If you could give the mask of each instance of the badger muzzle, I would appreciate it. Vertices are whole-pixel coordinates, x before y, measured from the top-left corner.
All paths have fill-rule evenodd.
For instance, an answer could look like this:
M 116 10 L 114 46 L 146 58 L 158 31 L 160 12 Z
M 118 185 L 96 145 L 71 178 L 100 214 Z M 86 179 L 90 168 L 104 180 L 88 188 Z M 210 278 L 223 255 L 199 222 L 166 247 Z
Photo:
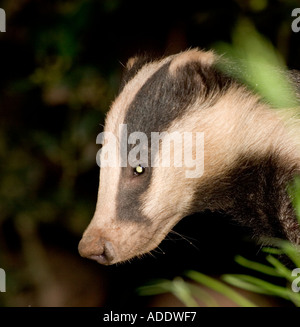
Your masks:
M 91 233 L 82 238 L 79 244 L 78 249 L 81 256 L 94 260 L 99 263 L 105 265 L 109 265 L 113 263 L 115 258 L 115 251 L 113 246 L 111 242 L 101 237 L 99 237 L 97 233 Z

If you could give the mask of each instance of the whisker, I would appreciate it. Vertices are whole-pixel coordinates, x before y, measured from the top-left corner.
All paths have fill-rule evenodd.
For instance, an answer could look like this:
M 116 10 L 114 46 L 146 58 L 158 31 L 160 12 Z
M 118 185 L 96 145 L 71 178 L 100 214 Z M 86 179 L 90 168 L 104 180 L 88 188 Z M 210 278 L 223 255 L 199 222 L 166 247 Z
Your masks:
M 157 247 L 161 252 L 162 254 L 166 254 L 165 253 L 159 246 Z
M 147 254 L 151 255 L 153 258 L 157 258 L 156 257 L 153 252 L 158 252 L 154 250 L 152 250 Z
M 172 233 L 179 236 L 180 237 L 184 240 L 186 241 L 195 248 L 195 249 L 200 250 L 199 247 L 198 247 L 190 240 L 197 241 L 196 239 L 189 237 L 183 235 L 173 230 L 172 231 L 171 229 L 170 234 Z
M 126 67 L 120 60 L 119 62 L 123 68 L 127 68 Z

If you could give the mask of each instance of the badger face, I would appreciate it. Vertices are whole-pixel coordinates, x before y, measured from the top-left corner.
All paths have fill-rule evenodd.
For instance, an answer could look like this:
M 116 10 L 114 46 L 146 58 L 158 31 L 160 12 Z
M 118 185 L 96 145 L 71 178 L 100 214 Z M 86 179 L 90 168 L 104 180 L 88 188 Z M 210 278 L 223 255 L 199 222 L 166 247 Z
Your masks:
M 220 95 L 228 86 L 228 80 L 220 78 L 213 70 L 212 65 L 214 58 L 213 53 L 191 50 L 153 62 L 143 57 L 130 59 L 127 64 L 127 72 L 122 83 L 120 93 L 112 105 L 106 120 L 104 132 L 109 132 L 117 137 L 117 152 L 123 154 L 116 167 L 101 167 L 98 199 L 95 214 L 79 245 L 79 251 L 81 255 L 97 261 L 102 264 L 114 264 L 148 252 L 157 247 L 174 225 L 182 218 L 192 212 L 196 183 L 195 178 L 187 178 L 187 171 L 192 167 L 186 167 L 185 163 L 176 167 L 174 158 L 179 156 L 183 159 L 183 152 L 188 149 L 195 155 L 197 143 L 191 145 L 191 139 L 176 146 L 184 150 L 175 154 L 175 140 L 170 148 L 170 165 L 162 167 L 162 148 L 153 148 L 151 133 L 162 133 L 159 143 L 174 132 L 181 136 L 186 132 L 201 132 L 201 126 L 197 126 L 195 113 L 205 109 L 215 103 Z M 131 165 L 128 164 L 128 155 L 133 146 L 128 139 L 128 135 L 134 135 L 135 132 L 141 132 L 147 137 L 146 161 L 131 159 Z M 120 126 L 126 126 L 126 135 L 121 132 Z M 126 145 L 125 153 L 119 148 Z M 119 163 L 125 159 L 126 167 Z M 198 177 L 203 174 L 203 166 L 201 172 Z
M 234 155 L 229 146 L 238 148 L 240 140 L 224 138 L 224 133 L 217 133 L 222 128 L 228 135 L 232 128 L 228 125 L 228 118 L 224 113 L 232 96 L 230 91 L 232 87 L 231 80 L 216 71 L 213 65 L 215 58 L 211 52 L 204 52 L 197 50 L 190 50 L 185 52 L 156 61 L 150 61 L 143 58 L 136 58 L 129 60 L 125 77 L 120 93 L 112 105 L 107 117 L 104 131 L 111 133 L 117 137 L 117 153 L 123 152 L 117 167 L 101 167 L 99 192 L 95 214 L 79 245 L 79 251 L 82 256 L 93 259 L 102 264 L 114 264 L 148 252 L 156 248 L 175 224 L 186 215 L 206 208 L 208 195 L 206 191 L 210 176 L 222 170 Z M 204 156 L 197 157 L 197 142 L 188 141 L 181 144 L 184 152 L 175 152 L 175 141 L 171 153 L 170 165 L 166 167 L 160 164 L 163 159 L 160 148 L 151 147 L 153 140 L 151 136 L 153 132 L 170 134 L 178 132 L 181 136 L 186 132 L 204 132 L 205 148 Z M 120 161 L 124 161 L 124 155 L 128 157 L 134 145 L 126 137 L 140 131 L 147 137 L 146 159 L 134 158 L 131 165 L 121 166 Z M 197 159 L 206 164 L 197 178 L 187 178 L 187 170 L 196 169 L 184 163 L 180 166 L 175 164 L 175 159 L 188 149 L 196 158 L 194 162 L 197 166 Z M 120 126 L 126 126 L 127 134 L 120 132 Z M 120 149 L 126 143 L 127 147 L 125 152 Z M 232 114 L 234 120 L 242 114 Z M 243 98 L 247 105 L 251 107 L 250 101 Z M 162 142 L 166 136 L 162 136 Z

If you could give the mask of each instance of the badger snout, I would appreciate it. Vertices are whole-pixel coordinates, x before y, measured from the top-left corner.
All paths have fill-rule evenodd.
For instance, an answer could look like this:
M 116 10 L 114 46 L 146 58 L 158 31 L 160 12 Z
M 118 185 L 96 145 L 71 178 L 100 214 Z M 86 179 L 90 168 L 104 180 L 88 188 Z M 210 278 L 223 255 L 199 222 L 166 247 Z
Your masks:
M 115 253 L 114 248 L 111 242 L 102 237 L 98 235 L 85 235 L 81 240 L 78 247 L 79 252 L 81 256 L 89 259 L 94 260 L 99 263 L 105 265 L 109 265 L 113 263 L 115 257 Z

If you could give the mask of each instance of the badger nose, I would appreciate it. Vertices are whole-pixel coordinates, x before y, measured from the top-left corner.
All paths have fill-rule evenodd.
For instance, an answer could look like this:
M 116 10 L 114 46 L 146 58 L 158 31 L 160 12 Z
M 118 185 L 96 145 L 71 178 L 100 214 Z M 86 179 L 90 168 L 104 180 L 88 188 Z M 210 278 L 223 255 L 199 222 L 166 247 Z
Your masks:
M 84 257 L 94 260 L 99 263 L 105 265 L 110 265 L 112 262 L 115 256 L 115 254 L 112 243 L 108 241 L 103 238 L 99 238 L 95 239 L 95 237 L 86 235 L 82 238 L 79 244 L 78 249 L 81 256 Z

